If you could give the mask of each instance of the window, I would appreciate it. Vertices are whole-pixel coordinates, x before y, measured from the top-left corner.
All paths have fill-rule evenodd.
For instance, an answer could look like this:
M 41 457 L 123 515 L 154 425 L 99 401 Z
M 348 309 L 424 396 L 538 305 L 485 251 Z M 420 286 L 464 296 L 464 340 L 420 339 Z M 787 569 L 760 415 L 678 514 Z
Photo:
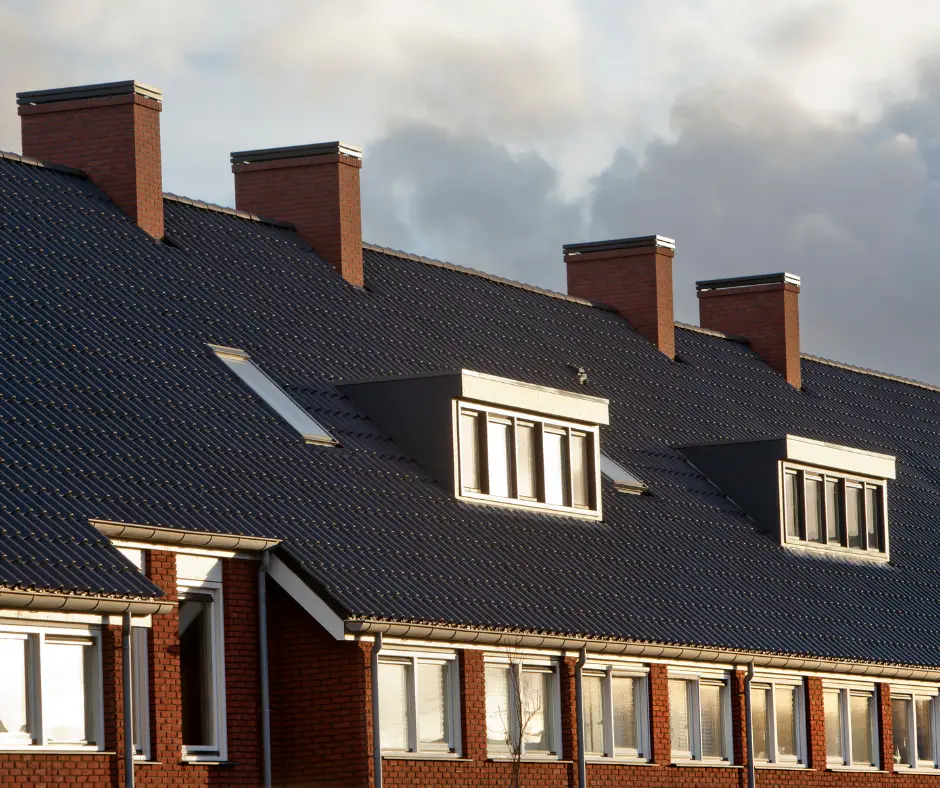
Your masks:
M 0 672 L 4 676 L 0 686 L 0 747 L 51 746 L 57 748 L 82 748 L 101 749 L 102 733 L 100 658 L 100 644 L 97 632 L 66 629 L 38 629 L 15 627 L 0 632 Z
M 603 476 L 610 480 L 618 491 L 628 493 L 641 494 L 648 491 L 648 487 L 634 475 L 606 455 L 602 453 L 600 455 L 600 470 Z
M 614 758 L 647 759 L 649 750 L 648 742 L 647 687 L 647 676 L 609 666 L 603 670 L 585 668 L 582 677 L 582 694 L 585 746 L 588 757 L 599 758 Z
M 909 692 L 892 693 L 892 712 L 894 747 L 894 763 L 899 768 L 936 769 L 938 765 L 937 756 L 937 717 L 938 700 L 935 693 L 926 693 L 922 689 Z
M 213 345 L 208 345 L 220 360 L 246 384 L 259 397 L 293 428 L 297 430 L 308 443 L 328 445 L 336 445 L 336 440 L 300 406 L 291 398 L 249 358 L 248 354 L 242 350 Z
M 492 499 L 498 502 L 588 514 L 599 516 L 600 508 L 597 474 L 599 459 L 597 447 L 597 428 L 532 418 L 500 409 L 460 404 L 459 409 L 459 487 L 463 497 Z
M 874 556 L 886 557 L 885 506 L 886 482 L 859 478 L 854 478 L 785 465 L 783 471 L 783 499 L 786 542 L 810 547 L 859 552 Z
M 132 627 L 132 690 L 133 712 L 133 732 L 135 753 L 144 760 L 150 758 L 149 690 L 148 629 L 141 627 Z
M 558 697 L 557 672 L 554 665 L 488 661 L 485 668 L 487 740 L 491 755 L 509 755 L 518 752 L 524 757 L 559 757 L 559 744 L 560 714 Z
M 379 664 L 379 718 L 382 752 L 404 752 L 441 754 L 458 752 L 459 725 L 457 721 L 459 703 L 454 656 L 395 655 L 381 657 Z
M 223 611 L 221 576 L 221 562 L 217 559 L 178 553 L 177 562 L 179 609 L 181 696 L 184 755 L 188 758 L 217 761 L 226 759 L 226 742 Z
M 728 695 L 727 676 L 713 675 L 691 676 L 670 673 L 669 684 L 670 724 L 673 761 L 703 760 L 718 761 L 730 761 L 730 710 Z
M 751 684 L 751 704 L 754 756 L 756 762 L 788 764 L 805 764 L 804 693 L 801 680 L 776 679 L 766 680 L 755 679 Z
M 873 689 L 852 687 L 828 688 L 824 688 L 824 709 L 827 750 L 827 760 L 830 765 L 841 765 L 862 768 L 871 768 L 877 765 L 877 741 L 875 707 Z

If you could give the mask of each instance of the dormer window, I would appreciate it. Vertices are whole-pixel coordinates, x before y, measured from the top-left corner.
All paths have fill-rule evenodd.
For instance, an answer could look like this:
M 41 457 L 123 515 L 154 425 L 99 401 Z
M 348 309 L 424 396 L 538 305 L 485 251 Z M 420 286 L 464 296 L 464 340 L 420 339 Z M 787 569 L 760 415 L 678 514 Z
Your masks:
M 560 421 L 536 418 L 531 415 L 462 402 L 459 406 L 459 463 L 460 493 L 463 497 L 493 499 L 499 502 L 591 513 L 597 513 L 599 496 L 597 477 L 599 461 L 597 428 Z

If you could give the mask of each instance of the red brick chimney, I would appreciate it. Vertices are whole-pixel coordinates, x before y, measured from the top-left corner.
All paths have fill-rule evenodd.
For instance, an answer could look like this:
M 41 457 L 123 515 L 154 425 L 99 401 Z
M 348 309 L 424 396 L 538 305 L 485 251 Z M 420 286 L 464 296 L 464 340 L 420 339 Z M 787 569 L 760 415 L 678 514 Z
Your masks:
M 81 169 L 124 212 L 142 229 L 155 238 L 163 239 L 164 227 L 159 113 L 162 109 L 162 93 L 135 80 L 57 89 L 17 93 L 18 110 L 21 120 L 23 154 L 40 160 Z
M 675 331 L 673 306 L 672 263 L 676 243 L 671 239 L 656 235 L 597 242 L 570 244 L 563 247 L 567 271 L 568 294 L 604 304 L 613 308 L 632 324 L 635 329 L 671 359 L 675 357 Z
M 801 388 L 799 321 L 799 307 L 800 277 L 787 273 L 774 274 L 702 281 L 696 283 L 699 301 L 701 326 L 729 334 L 743 336 L 748 340 L 752 349 L 795 388 Z
M 360 196 L 361 149 L 338 142 L 238 152 L 231 153 L 232 170 L 235 175 L 236 208 L 293 224 L 299 234 L 319 256 L 329 262 L 345 280 L 356 286 L 364 285 Z

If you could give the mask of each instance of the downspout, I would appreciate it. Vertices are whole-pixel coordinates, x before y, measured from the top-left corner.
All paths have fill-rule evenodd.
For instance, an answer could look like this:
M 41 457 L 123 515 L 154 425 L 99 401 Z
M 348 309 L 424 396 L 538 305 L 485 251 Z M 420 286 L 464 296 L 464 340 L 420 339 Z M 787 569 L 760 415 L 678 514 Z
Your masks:
M 122 632 L 122 663 L 124 742 L 124 761 L 125 783 L 126 788 L 134 788 L 135 781 L 134 772 L 134 765 L 135 749 L 134 745 L 132 659 L 132 641 L 131 612 L 123 613 Z
M 748 788 L 755 788 L 756 782 L 756 771 L 754 761 L 754 747 L 752 717 L 751 685 L 754 675 L 754 667 L 753 663 L 749 663 L 745 683 L 745 705 L 746 727 L 746 752 L 747 762 Z
M 578 787 L 583 788 L 587 787 L 586 772 L 585 733 L 583 701 L 583 678 L 582 673 L 586 660 L 586 647 L 581 647 L 579 654 L 579 658 L 576 664 L 575 680 L 576 684 L 576 711 L 578 734 Z
M 272 783 L 269 681 L 268 639 L 267 624 L 266 585 L 269 563 L 269 550 L 264 550 L 262 554 L 258 574 L 258 612 L 260 668 L 262 756 L 263 780 L 263 788 L 271 788 Z
M 382 788 L 382 766 L 381 743 L 379 719 L 379 691 L 378 668 L 378 654 L 382 647 L 382 632 L 376 632 L 371 655 L 372 703 L 372 728 L 374 768 L 374 777 L 373 788 Z

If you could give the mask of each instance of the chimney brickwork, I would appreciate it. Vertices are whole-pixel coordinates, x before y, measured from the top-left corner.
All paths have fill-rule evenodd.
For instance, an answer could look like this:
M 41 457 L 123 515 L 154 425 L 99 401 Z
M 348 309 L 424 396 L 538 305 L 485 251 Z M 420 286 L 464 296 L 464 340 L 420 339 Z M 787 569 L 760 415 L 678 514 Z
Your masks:
M 792 274 L 780 273 L 770 275 L 701 281 L 696 283 L 699 301 L 701 326 L 731 335 L 741 336 L 747 339 L 752 349 L 762 357 L 766 363 L 779 373 L 795 388 L 801 388 L 799 321 L 798 301 L 800 289 L 800 278 Z
M 675 357 L 675 331 L 673 301 L 672 266 L 675 242 L 660 235 L 606 241 L 564 245 L 564 253 L 567 271 L 568 294 L 610 306 L 631 323 L 635 329 L 671 359 Z
M 302 238 L 346 280 L 356 286 L 364 285 L 360 191 L 361 150 L 338 142 L 306 146 L 236 152 L 231 154 L 232 169 L 235 176 L 236 208 L 293 224 Z
M 17 93 L 18 110 L 21 120 L 23 154 L 40 160 L 81 169 L 109 198 L 143 230 L 159 240 L 164 234 L 160 124 L 163 97 L 159 90 L 131 81 Z

